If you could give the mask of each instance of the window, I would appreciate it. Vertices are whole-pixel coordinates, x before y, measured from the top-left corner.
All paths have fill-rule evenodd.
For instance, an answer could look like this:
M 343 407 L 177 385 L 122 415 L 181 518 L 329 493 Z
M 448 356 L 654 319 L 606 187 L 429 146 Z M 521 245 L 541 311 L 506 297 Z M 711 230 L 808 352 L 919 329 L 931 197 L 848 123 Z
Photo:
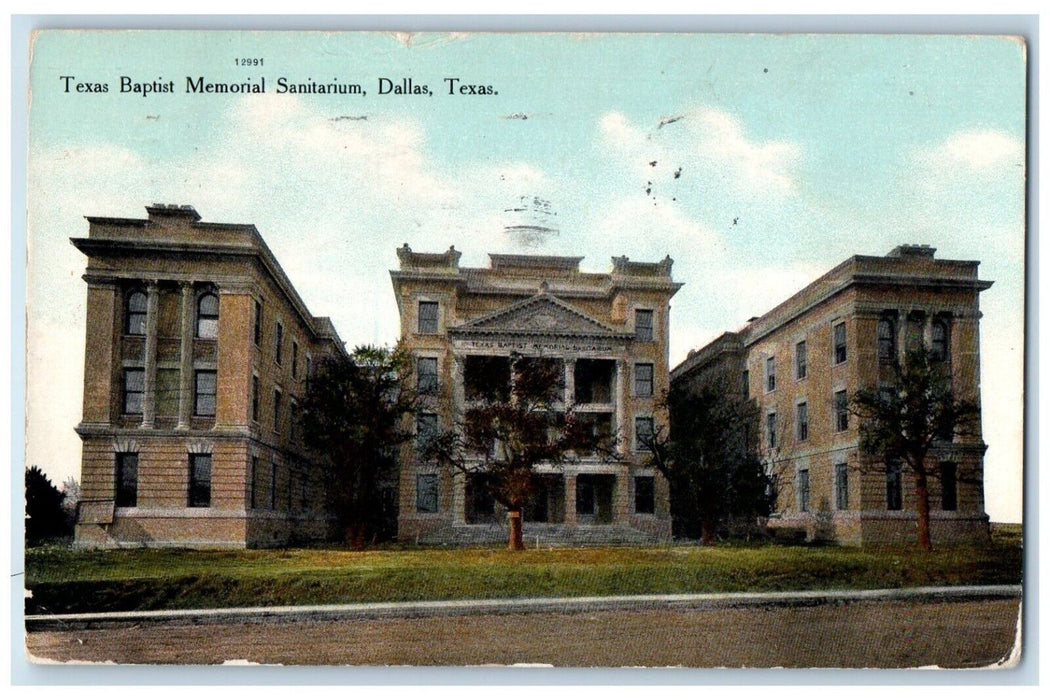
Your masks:
M 126 368 L 123 373 L 123 403 L 122 410 L 123 414 L 138 415 L 143 414 L 145 369 L 140 368 Z
M 270 475 L 269 498 L 269 510 L 276 510 L 277 478 L 277 465 L 275 462 L 271 462 Z
M 896 330 L 894 320 L 887 318 L 883 318 L 878 323 L 877 331 L 878 337 L 878 356 L 881 361 L 893 361 L 896 357 Z
M 654 369 L 653 363 L 636 363 L 634 380 L 635 395 L 639 397 L 648 397 L 653 396 L 654 386 L 653 387 Z
M 846 463 L 840 463 L 835 465 L 835 501 L 837 510 L 848 510 L 848 467 Z
M 955 464 L 950 462 L 941 462 L 940 467 L 941 495 L 941 502 L 942 510 L 949 511 L 953 511 L 957 510 L 958 503 L 957 492 L 957 468 Z
M 800 469 L 797 474 L 798 480 L 798 508 L 800 512 L 809 512 L 809 500 L 810 494 L 809 473 L 808 469 Z
M 259 458 L 254 456 L 250 460 L 249 489 L 249 508 L 254 510 L 257 506 L 256 492 L 257 488 L 258 470 Z
M 207 292 L 199 297 L 197 304 L 196 337 L 207 339 L 216 339 L 218 334 L 219 302 L 218 296 L 212 292 Z
M 765 363 L 766 385 L 766 391 L 769 392 L 774 391 L 776 387 L 775 366 L 775 358 L 771 357 L 767 357 Z
M 741 388 L 742 393 L 746 396 L 750 396 L 750 377 L 749 370 L 745 369 L 742 373 L 741 380 L 742 387 Z
M 276 364 L 281 365 L 283 358 L 283 333 L 284 335 L 283 325 L 279 322 L 276 323 L 275 338 L 275 354 L 274 356 Z
M 438 416 L 434 413 L 418 413 L 417 418 L 416 443 L 417 451 L 421 454 L 437 436 L 438 430 Z
M 190 454 L 189 490 L 188 495 L 188 506 L 192 508 L 199 507 L 210 507 L 212 464 L 211 454 Z
M 637 476 L 634 478 L 635 492 L 635 513 L 644 514 L 653 514 L 655 511 L 654 484 L 654 477 L 650 476 Z
M 438 332 L 438 303 L 430 301 L 420 301 L 418 305 L 418 332 L 432 334 Z
M 775 412 L 767 414 L 767 444 L 770 449 L 775 449 L 777 445 L 776 424 L 776 413 Z
M 835 392 L 834 397 L 835 425 L 835 429 L 840 432 L 848 429 L 849 425 L 849 415 L 847 393 L 845 390 Z
M 931 347 L 930 351 L 932 359 L 939 362 L 947 360 L 949 356 L 949 335 L 947 323 L 943 320 L 938 319 L 933 322 L 931 330 Z
M 294 399 L 290 399 L 288 413 L 288 432 L 289 440 L 294 442 L 299 439 L 298 428 L 299 421 L 298 416 L 298 404 Z
M 799 441 L 804 441 L 808 439 L 808 406 L 806 402 L 802 402 L 796 405 L 796 436 Z
M 253 421 L 258 422 L 259 418 L 259 378 L 253 375 L 251 389 L 251 413 Z
M 282 391 L 275 389 L 273 395 L 273 428 L 274 432 L 280 432 L 281 422 L 282 398 Z
M 434 474 L 419 474 L 416 478 L 416 511 L 423 513 L 434 513 L 438 512 L 438 475 Z
M 433 395 L 437 393 L 438 389 L 438 362 L 437 358 L 429 357 L 422 357 L 417 359 L 417 392 L 422 395 Z
M 891 462 L 886 464 L 886 500 L 887 510 L 898 511 L 902 509 L 902 474 L 900 462 Z
M 194 415 L 199 416 L 216 416 L 216 397 L 217 383 L 216 372 L 212 370 L 196 370 L 195 375 Z
M 806 341 L 802 340 L 796 344 L 795 360 L 796 362 L 796 378 L 801 380 L 807 377 L 807 366 Z
M 635 417 L 635 449 L 638 451 L 646 450 L 651 443 L 654 433 L 654 419 L 651 417 Z
M 845 323 L 838 323 L 833 327 L 834 349 L 834 364 L 839 364 L 845 362 L 847 357 L 846 350 L 846 327 Z
M 654 337 L 653 326 L 653 310 L 637 309 L 635 312 L 635 339 L 639 341 L 652 341 Z
M 254 305 L 254 316 L 253 337 L 253 341 L 256 346 L 261 346 L 262 336 L 263 312 L 261 302 L 255 300 Z
M 147 295 L 141 291 L 135 290 L 128 295 L 126 303 L 124 332 L 128 335 L 146 335 L 147 310 Z
M 298 367 L 299 346 L 297 342 L 293 340 L 292 343 L 291 375 L 293 379 L 297 379 Z
M 116 482 L 115 507 L 137 507 L 137 485 L 138 453 L 116 453 Z

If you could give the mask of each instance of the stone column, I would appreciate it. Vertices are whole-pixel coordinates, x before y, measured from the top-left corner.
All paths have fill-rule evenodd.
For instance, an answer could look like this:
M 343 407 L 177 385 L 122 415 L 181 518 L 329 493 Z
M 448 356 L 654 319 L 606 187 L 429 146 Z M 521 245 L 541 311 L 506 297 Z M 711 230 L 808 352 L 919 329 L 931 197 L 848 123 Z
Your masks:
M 184 430 L 189 428 L 192 410 L 193 396 L 193 343 L 194 331 L 193 286 L 192 282 L 184 281 L 180 283 L 181 300 L 180 355 L 180 374 L 178 420 L 177 429 Z
M 461 419 L 463 414 L 465 399 L 464 376 L 464 356 L 455 353 L 452 358 L 451 376 L 452 388 L 452 397 L 451 418 L 453 425 Z
M 466 476 L 459 472 L 452 474 L 452 519 L 454 525 L 461 525 L 465 524 L 465 488 Z
M 564 475 L 564 498 L 565 502 L 564 509 L 564 523 L 568 525 L 574 525 L 577 523 L 576 502 L 576 485 L 577 475 L 567 471 Z
M 568 357 L 564 358 L 565 372 L 564 383 L 565 381 L 564 402 L 567 407 L 575 404 L 575 384 L 574 380 L 575 358 Z
M 622 464 L 617 467 L 615 478 L 615 482 L 612 505 L 612 519 L 613 523 L 622 523 L 626 524 L 629 520 L 631 511 L 630 504 L 630 478 L 631 480 L 630 468 L 628 464 Z
M 147 285 L 147 311 L 144 368 L 144 394 L 142 428 L 150 428 L 154 427 L 156 382 L 157 345 L 158 341 L 157 334 L 159 303 L 158 280 L 148 280 Z
M 617 439 L 617 451 L 624 456 L 630 453 L 630 436 L 628 422 L 626 397 L 629 391 L 628 380 L 628 367 L 626 358 L 620 357 L 616 361 L 615 396 L 615 412 L 614 416 Z

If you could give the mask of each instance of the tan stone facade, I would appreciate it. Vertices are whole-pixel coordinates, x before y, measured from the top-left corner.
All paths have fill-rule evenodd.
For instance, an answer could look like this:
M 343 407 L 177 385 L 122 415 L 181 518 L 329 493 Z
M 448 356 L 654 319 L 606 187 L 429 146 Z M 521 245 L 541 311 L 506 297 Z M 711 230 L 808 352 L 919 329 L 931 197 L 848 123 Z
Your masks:
M 759 407 L 764 458 L 776 483 L 776 506 L 769 525 L 807 533 L 806 538 L 858 544 L 915 540 L 915 499 L 911 474 L 876 462 L 858 451 L 858 421 L 844 409 L 844 401 L 858 389 L 888 385 L 893 379 L 892 361 L 920 342 L 940 352 L 949 366 L 956 397 L 979 401 L 979 293 L 992 284 L 978 279 L 978 262 L 935 259 L 932 247 L 900 246 L 884 257 L 853 256 L 769 312 L 697 351 L 672 371 L 671 383 L 705 382 L 727 373 L 739 381 Z M 942 478 L 930 479 L 931 529 L 934 543 L 983 540 L 989 535 L 983 495 L 983 443 L 978 425 L 977 435 L 935 445 Z
M 538 469 L 547 476 L 545 487 L 524 514 L 525 541 L 579 542 L 650 541 L 671 536 L 666 480 L 645 465 L 645 456 L 635 449 L 635 431 L 665 421 L 657 400 L 667 389 L 668 367 L 669 301 L 680 286 L 671 279 L 671 259 L 658 263 L 636 263 L 616 257 L 609 275 L 580 272 L 580 258 L 492 254 L 489 268 L 460 268 L 456 249 L 438 254 L 415 253 L 407 245 L 397 250 L 401 268 L 390 272 L 401 319 L 402 336 L 416 363 L 416 376 L 425 398 L 416 424 L 421 432 L 429 425 L 450 427 L 471 397 L 479 367 L 505 363 L 511 354 L 548 358 L 565 364 L 565 403 L 618 441 L 618 460 L 581 456 L 563 468 Z M 419 461 L 414 444 L 403 450 L 399 494 L 398 539 L 409 542 L 479 542 L 505 538 L 502 513 L 460 476 Z
M 221 547 L 271 546 L 325 537 L 329 521 L 324 482 L 317 455 L 309 455 L 297 433 L 295 417 L 312 365 L 328 354 L 344 351 L 330 320 L 311 316 L 253 225 L 203 223 L 192 206 L 158 205 L 147 207 L 148 219 L 89 218 L 89 236 L 71 240 L 87 257 L 87 328 L 83 418 L 77 430 L 83 440 L 82 503 L 76 528 L 77 546 L 198 546 Z

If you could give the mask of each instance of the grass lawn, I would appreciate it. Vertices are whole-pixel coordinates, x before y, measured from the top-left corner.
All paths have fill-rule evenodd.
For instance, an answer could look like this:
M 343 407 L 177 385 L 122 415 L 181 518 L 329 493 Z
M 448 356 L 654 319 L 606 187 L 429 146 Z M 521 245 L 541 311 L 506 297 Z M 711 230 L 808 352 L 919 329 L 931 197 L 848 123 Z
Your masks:
M 31 549 L 26 554 L 26 579 L 33 596 L 26 601 L 27 613 L 44 613 L 473 598 L 749 591 L 1020 583 L 1022 556 L 1019 530 L 997 528 L 990 547 L 943 547 L 928 555 L 909 547 L 862 549 L 841 547 L 725 544 L 715 547 L 672 546 L 544 549 L 512 553 L 499 548 L 446 549 L 394 548 L 355 552 L 336 548 L 229 551 L 152 550 L 79 551 L 58 547 Z

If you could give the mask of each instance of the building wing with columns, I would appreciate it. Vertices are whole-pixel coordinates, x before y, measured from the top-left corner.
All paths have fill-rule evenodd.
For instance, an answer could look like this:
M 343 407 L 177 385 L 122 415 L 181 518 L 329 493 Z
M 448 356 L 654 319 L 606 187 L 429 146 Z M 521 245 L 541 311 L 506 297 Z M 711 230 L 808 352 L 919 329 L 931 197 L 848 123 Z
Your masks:
M 539 468 L 543 485 L 523 514 L 525 539 L 563 542 L 641 542 L 669 538 L 671 531 L 667 483 L 648 466 L 636 436 L 665 422 L 659 402 L 668 382 L 669 301 L 681 285 L 672 281 L 670 257 L 659 263 L 640 263 L 614 257 L 611 274 L 581 273 L 578 257 L 490 255 L 490 268 L 459 267 L 460 253 L 453 248 L 443 253 L 416 253 L 406 245 L 397 251 L 401 267 L 391 272 L 403 338 L 414 359 L 421 406 L 416 419 L 417 434 L 451 425 L 465 404 L 485 388 L 478 385 L 483 377 L 508 371 L 512 353 L 564 362 L 566 405 L 574 405 L 580 419 L 594 422 L 594 429 L 619 439 L 619 459 L 582 456 L 563 468 Z M 459 543 L 505 540 L 503 513 L 470 480 L 419 460 L 414 444 L 403 448 L 399 493 L 398 538 L 408 542 Z
M 907 351 L 924 345 L 948 368 L 955 397 L 979 402 L 979 293 L 992 286 L 978 277 L 978 262 L 938 259 L 929 246 L 901 245 L 885 256 L 852 256 L 768 312 L 693 352 L 671 372 L 671 384 L 684 387 L 716 381 L 742 390 L 759 405 L 763 455 L 776 485 L 776 502 L 770 526 L 805 534 L 807 539 L 861 544 L 915 540 L 915 495 L 911 474 L 899 464 L 886 464 L 860 453 L 858 422 L 849 410 L 849 397 L 859 389 L 892 385 L 895 360 L 903 360 Z M 979 541 L 988 538 L 988 516 L 984 513 L 983 456 L 986 448 L 978 425 L 973 433 L 934 443 L 930 500 L 933 543 Z
M 87 257 L 87 327 L 83 420 L 76 429 L 82 439 L 82 500 L 75 532 L 78 546 L 270 546 L 325 537 L 329 520 L 319 458 L 305 450 L 296 426 L 297 410 L 313 365 L 324 356 L 344 350 L 329 319 L 311 315 L 253 225 L 205 223 L 192 206 L 152 205 L 146 219 L 88 217 L 89 236 L 71 240 Z

